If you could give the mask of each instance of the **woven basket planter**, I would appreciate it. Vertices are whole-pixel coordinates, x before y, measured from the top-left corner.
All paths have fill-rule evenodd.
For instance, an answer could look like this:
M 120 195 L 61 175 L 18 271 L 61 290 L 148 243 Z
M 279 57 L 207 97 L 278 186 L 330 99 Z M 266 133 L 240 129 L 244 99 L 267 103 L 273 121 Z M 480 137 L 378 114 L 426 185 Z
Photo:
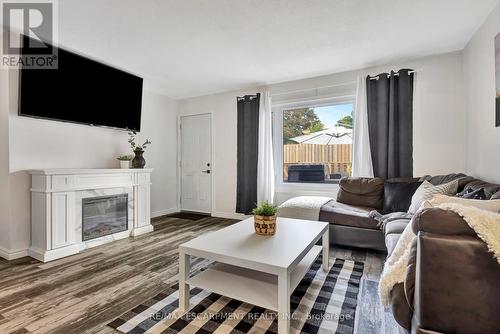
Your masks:
M 269 236 L 274 235 L 276 231 L 276 216 L 264 216 L 254 215 L 254 222 L 255 230 L 258 235 L 262 235 Z

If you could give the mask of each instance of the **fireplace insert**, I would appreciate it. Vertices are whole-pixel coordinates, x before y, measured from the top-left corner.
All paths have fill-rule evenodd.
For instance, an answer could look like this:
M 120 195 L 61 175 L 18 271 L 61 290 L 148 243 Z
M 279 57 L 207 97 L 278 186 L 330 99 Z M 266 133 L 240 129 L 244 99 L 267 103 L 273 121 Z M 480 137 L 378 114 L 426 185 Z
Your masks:
M 83 198 L 82 207 L 83 212 L 82 217 L 82 240 L 85 241 L 112 234 L 119 232 L 128 230 L 128 194 L 119 194 L 119 195 L 92 197 L 93 198 Z

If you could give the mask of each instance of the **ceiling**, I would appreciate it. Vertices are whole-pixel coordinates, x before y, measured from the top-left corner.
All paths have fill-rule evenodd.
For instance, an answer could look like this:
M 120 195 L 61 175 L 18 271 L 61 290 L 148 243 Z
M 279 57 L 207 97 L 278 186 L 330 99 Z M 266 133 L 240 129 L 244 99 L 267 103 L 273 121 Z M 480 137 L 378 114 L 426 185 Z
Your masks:
M 394 61 L 447 52 L 462 49 L 499 0 L 242 0 L 59 0 L 59 40 L 61 45 L 143 76 L 149 86 L 173 98 L 183 98 L 245 88 L 378 65 Z

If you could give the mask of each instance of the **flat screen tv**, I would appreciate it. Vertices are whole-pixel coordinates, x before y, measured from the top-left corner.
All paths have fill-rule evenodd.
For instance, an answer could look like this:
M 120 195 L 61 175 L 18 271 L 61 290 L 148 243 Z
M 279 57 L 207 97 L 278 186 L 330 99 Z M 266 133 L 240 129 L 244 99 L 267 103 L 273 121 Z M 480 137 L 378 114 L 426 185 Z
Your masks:
M 139 77 L 123 71 L 63 49 L 58 48 L 58 69 L 37 69 L 20 67 L 19 115 L 24 116 L 116 128 L 140 130 L 143 79 Z M 26 36 L 23 45 L 28 45 Z

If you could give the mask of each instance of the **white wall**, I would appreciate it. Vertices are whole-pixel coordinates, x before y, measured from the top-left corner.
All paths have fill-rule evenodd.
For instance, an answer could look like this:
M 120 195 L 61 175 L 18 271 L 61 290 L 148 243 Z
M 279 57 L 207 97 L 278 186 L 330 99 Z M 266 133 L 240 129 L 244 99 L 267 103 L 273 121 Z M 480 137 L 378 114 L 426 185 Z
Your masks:
M 495 53 L 494 38 L 500 31 L 500 4 L 498 4 L 487 20 L 475 34 L 464 50 L 464 67 L 467 104 L 467 172 L 472 175 L 489 181 L 500 183 L 500 156 L 499 152 L 500 142 L 500 127 L 495 127 Z
M 23 117 L 17 116 L 18 86 L 18 70 L 9 70 L 7 91 L 2 84 L 2 94 L 8 93 L 8 123 L 5 122 L 6 117 L 0 118 L 0 126 L 9 130 L 1 134 L 2 155 L 0 164 L 0 182 L 4 182 L 3 177 L 7 175 L 8 187 L 8 205 L 10 212 L 7 225 L 2 222 L 1 232 L 8 228 L 9 241 L 0 239 L 0 246 L 14 256 L 25 254 L 30 242 L 30 178 L 26 170 L 40 168 L 120 168 L 116 156 L 132 153 L 128 147 L 126 131 Z M 176 148 L 177 144 L 176 129 L 177 102 L 158 93 L 145 90 L 143 95 L 141 132 L 138 137 L 142 140 L 150 138 L 153 143 L 144 154 L 148 167 L 152 167 L 151 209 L 154 216 L 177 211 L 177 187 Z M 5 173 L 3 164 L 7 164 L 8 175 Z M 6 135 L 9 140 L 2 140 Z M 7 71 L 1 71 L 3 75 Z
M 212 193 L 212 215 L 220 217 L 237 218 L 242 217 L 242 215 L 235 214 L 236 198 L 236 180 L 237 158 L 237 128 L 236 97 L 248 94 L 255 94 L 259 89 L 254 89 L 245 91 L 237 91 L 193 98 L 179 101 L 179 112 L 180 116 L 205 113 L 211 113 L 212 117 L 212 182 L 213 186 Z
M 347 72 L 307 79 L 271 85 L 271 94 L 280 94 L 278 99 L 310 99 L 333 94 L 341 94 L 353 90 L 353 83 L 359 74 L 375 74 L 392 69 L 411 68 L 418 70 L 417 76 L 414 118 L 414 175 L 439 174 L 465 171 L 465 116 L 462 60 L 460 52 L 430 57 L 364 70 Z M 259 88 L 180 100 L 179 113 L 184 114 L 211 112 L 213 119 L 214 152 L 213 171 L 213 215 L 234 216 L 236 195 L 236 96 L 256 93 Z M 294 194 L 293 192 L 277 193 L 278 203 Z M 317 87 L 334 86 L 326 89 L 317 89 Z
M 9 143 L 8 138 L 9 134 L 8 119 L 8 72 L 4 70 L 0 70 L 0 151 L 0 256 L 6 256 L 10 247 L 10 241 L 9 232 L 10 228 L 9 203 Z M 3 35 L 1 29 L 0 34 Z
M 178 211 L 177 202 L 178 198 L 177 183 L 177 114 L 178 102 L 167 97 L 151 92 L 145 91 L 143 97 L 143 103 L 142 130 L 140 136 L 144 141 L 147 138 L 151 139 L 152 143 L 146 151 L 144 155 L 148 167 L 155 168 L 152 174 L 151 203 L 151 209 L 153 217 L 167 214 Z

